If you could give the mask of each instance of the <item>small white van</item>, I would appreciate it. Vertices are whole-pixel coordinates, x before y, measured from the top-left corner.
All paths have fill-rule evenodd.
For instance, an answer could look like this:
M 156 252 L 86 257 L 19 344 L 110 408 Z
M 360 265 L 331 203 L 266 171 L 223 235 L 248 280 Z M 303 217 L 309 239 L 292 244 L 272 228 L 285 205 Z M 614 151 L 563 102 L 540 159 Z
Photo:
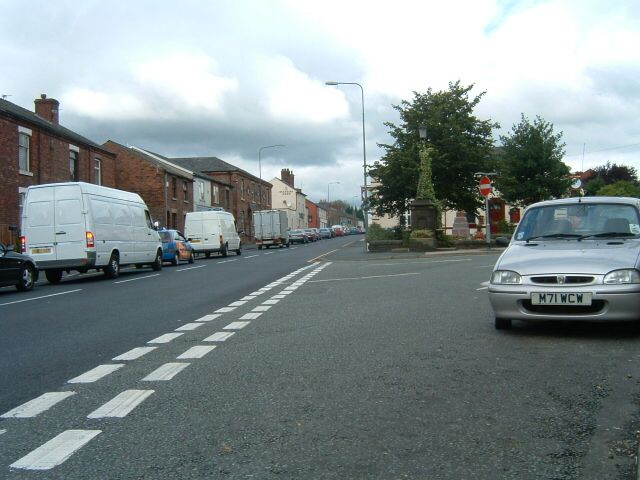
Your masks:
M 22 218 L 22 251 L 34 259 L 51 284 L 60 282 L 63 271 L 77 270 L 82 273 L 94 268 L 103 271 L 108 278 L 118 277 L 121 265 L 134 264 L 138 267 L 149 265 L 155 270 L 162 269 L 162 246 L 158 232 L 154 230 L 147 206 L 138 194 L 82 182 L 70 182 L 31 186 L 26 190 Z
M 207 258 L 213 253 L 220 253 L 223 257 L 227 256 L 229 251 L 235 251 L 236 255 L 241 255 L 241 241 L 237 231 L 234 217 L 231 213 L 221 210 L 212 210 L 210 211 L 188 212 L 185 219 L 185 229 L 184 233 L 191 244 L 195 252 L 199 254 L 205 254 Z

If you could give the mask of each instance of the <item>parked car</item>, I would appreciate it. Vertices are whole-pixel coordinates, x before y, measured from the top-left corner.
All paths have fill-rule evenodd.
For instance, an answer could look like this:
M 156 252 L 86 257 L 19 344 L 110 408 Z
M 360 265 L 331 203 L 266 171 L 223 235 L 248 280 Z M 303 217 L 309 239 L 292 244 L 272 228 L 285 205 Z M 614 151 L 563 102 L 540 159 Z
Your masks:
M 310 241 L 314 242 L 318 240 L 319 240 L 318 234 L 316 233 L 315 229 L 311 228 L 307 228 L 302 230 L 308 235 Z
M 289 231 L 289 242 L 292 243 L 307 243 L 309 242 L 309 238 L 306 232 L 300 229 L 293 229 Z
M 335 236 L 344 236 L 345 233 L 343 229 L 342 225 L 334 225 L 333 224 L 332 229 L 335 233 Z
M 195 256 L 192 245 L 187 240 L 181 232 L 171 229 L 162 229 L 158 231 L 162 242 L 163 256 L 163 262 L 171 262 L 173 266 L 178 265 L 179 261 L 187 261 L 190 263 L 194 263 Z
M 537 203 L 529 206 L 511 239 L 498 239 L 501 244 L 509 244 L 498 260 L 493 270 L 488 290 L 488 295 L 495 314 L 495 328 L 500 329 L 510 328 L 513 320 L 537 321 L 544 320 L 620 321 L 640 319 L 640 199 L 617 197 L 586 197 L 562 199 Z
M 9 247 L 0 242 L 0 286 L 14 286 L 20 291 L 28 291 L 32 289 L 38 278 L 38 270 L 36 264 L 32 258 L 26 255 L 15 252 Z
M 241 255 L 241 239 L 236 229 L 236 225 L 234 215 L 221 209 L 208 211 L 188 212 L 185 219 L 185 234 L 192 245 L 194 249 L 195 253 L 204 253 L 208 259 L 211 253 L 220 253 L 221 256 L 226 257 L 229 251 L 234 251 L 237 255 Z
M 329 238 L 333 238 L 332 237 L 331 229 L 327 228 L 320 228 L 319 231 L 321 238 L 325 239 Z

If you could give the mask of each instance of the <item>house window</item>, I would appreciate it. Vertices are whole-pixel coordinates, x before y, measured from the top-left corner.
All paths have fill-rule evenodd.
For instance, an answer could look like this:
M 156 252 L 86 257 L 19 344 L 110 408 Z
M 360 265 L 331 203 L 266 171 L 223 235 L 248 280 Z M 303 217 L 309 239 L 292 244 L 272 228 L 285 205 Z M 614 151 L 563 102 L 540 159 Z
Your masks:
M 102 177 L 101 164 L 101 160 L 97 158 L 96 158 L 94 162 L 95 178 L 95 183 L 98 185 L 102 185 Z
M 200 181 L 198 181 L 198 190 L 199 200 L 202 202 L 204 202 L 205 198 L 205 187 L 204 182 Z
M 174 177 L 173 176 L 171 181 L 172 187 L 172 197 L 175 201 L 177 198 L 177 179 Z
M 30 173 L 30 143 L 32 132 L 31 130 L 23 127 L 18 127 L 19 135 L 19 169 L 21 173 Z
M 213 199 L 213 203 L 217 205 L 219 205 L 220 204 L 219 187 L 220 186 L 214 185 L 212 187 Z
M 69 150 L 69 163 L 70 181 L 78 181 L 79 178 L 78 173 L 78 152 L 74 150 Z
M 224 206 L 228 209 L 230 209 L 230 192 L 229 188 L 226 188 L 225 191 L 225 204 Z
M 244 194 L 245 190 L 244 179 L 242 179 L 241 182 L 241 200 L 244 200 Z

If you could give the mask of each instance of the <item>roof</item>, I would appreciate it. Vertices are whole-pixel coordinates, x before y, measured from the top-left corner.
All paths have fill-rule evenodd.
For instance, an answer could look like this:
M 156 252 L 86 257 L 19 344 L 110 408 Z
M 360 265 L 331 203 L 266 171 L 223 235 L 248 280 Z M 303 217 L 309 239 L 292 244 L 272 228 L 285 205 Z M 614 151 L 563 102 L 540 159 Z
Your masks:
M 236 166 L 222 160 L 216 157 L 183 157 L 181 158 L 167 158 L 167 160 L 175 164 L 196 172 L 239 172 L 260 182 L 260 179 L 252 174 Z
M 0 99 L 0 114 L 5 114 L 9 116 L 33 125 L 41 129 L 66 138 L 70 140 L 74 143 L 85 145 L 106 152 L 112 153 L 100 145 L 75 132 L 64 127 L 62 125 L 51 122 L 41 117 L 35 113 L 12 103 L 4 99 Z
M 166 171 L 174 175 L 191 180 L 193 180 L 192 172 L 186 169 L 178 167 L 175 165 L 157 156 L 135 146 L 127 147 L 109 139 L 108 143 L 113 144 L 122 149 L 126 150 L 132 154 L 152 164 L 162 168 Z

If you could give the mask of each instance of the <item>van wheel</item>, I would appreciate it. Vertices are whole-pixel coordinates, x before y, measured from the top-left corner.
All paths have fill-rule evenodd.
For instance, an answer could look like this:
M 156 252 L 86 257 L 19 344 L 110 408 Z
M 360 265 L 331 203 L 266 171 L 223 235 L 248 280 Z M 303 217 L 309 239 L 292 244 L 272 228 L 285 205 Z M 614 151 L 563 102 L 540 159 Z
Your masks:
M 258 245 L 258 249 L 260 250 L 264 247 L 262 245 Z
M 47 270 L 45 271 L 45 275 L 50 284 L 56 284 L 60 282 L 62 277 L 62 270 L 56 270 L 58 269 L 54 270 Z
M 158 250 L 154 261 L 152 264 L 152 270 L 155 271 L 160 271 L 162 268 L 162 251 Z
M 17 291 L 28 291 L 33 289 L 34 284 L 35 272 L 33 266 L 27 264 L 22 267 L 18 283 L 16 285 Z
M 108 265 L 102 270 L 107 278 L 112 279 L 117 278 L 120 270 L 119 259 L 118 255 L 116 253 L 112 253 Z
M 228 244 L 224 244 L 222 247 L 220 252 L 222 257 L 226 257 L 228 256 L 227 245 Z
M 210 254 L 211 256 L 210 252 L 206 252 L 205 255 L 206 258 L 210 258 Z
M 289 240 L 286 244 L 286 247 L 289 248 L 291 243 Z
M 173 266 L 177 266 L 179 263 L 179 254 L 176 252 L 173 259 L 172 259 L 171 263 Z
M 238 255 L 238 256 L 242 254 L 241 245 L 239 242 L 238 248 L 239 249 L 235 250 L 236 255 Z
M 189 259 L 188 263 L 193 264 L 195 260 L 195 257 L 193 252 L 191 252 Z

